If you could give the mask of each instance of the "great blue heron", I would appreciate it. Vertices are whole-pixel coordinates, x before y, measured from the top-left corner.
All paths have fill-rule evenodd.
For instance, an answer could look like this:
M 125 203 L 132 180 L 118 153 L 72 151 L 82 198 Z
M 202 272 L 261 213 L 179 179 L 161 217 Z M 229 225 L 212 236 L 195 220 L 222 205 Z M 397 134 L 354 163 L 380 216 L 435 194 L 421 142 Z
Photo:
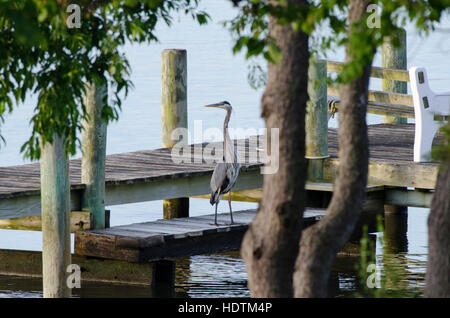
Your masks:
M 229 202 L 231 224 L 234 224 L 233 220 L 231 204 L 231 191 L 238 177 L 240 166 L 237 160 L 237 153 L 228 133 L 228 125 L 232 111 L 232 107 L 229 102 L 224 101 L 214 104 L 204 106 L 207 107 L 211 107 L 220 108 L 226 110 L 226 115 L 223 126 L 223 133 L 224 137 L 223 148 L 223 162 L 217 163 L 212 176 L 210 184 L 211 190 L 211 194 L 210 201 L 211 205 L 215 205 L 215 219 L 214 224 L 217 225 L 217 209 L 219 201 L 224 194 L 229 193 L 228 204 Z

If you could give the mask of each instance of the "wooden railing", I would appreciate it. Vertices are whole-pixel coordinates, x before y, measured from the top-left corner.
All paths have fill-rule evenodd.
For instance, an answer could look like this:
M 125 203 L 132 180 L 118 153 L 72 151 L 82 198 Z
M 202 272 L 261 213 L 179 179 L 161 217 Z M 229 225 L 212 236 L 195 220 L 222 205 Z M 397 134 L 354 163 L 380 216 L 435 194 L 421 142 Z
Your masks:
M 371 67 L 371 77 L 392 80 L 406 82 L 410 82 L 409 76 L 409 72 L 406 70 L 402 70 L 394 69 L 379 67 Z M 345 63 L 332 61 L 327 61 L 327 72 L 341 72 L 343 69 Z
M 412 95 L 389 92 L 373 90 L 369 90 L 368 101 L 368 108 L 366 112 L 379 115 L 392 115 L 397 117 L 414 118 L 414 104 Z M 401 70 L 379 67 L 372 67 L 370 77 L 388 80 L 392 80 L 404 82 L 409 82 L 409 72 L 405 70 Z M 344 66 L 344 62 L 327 61 L 327 72 L 331 73 L 336 72 L 341 72 Z M 328 84 L 327 89 L 327 95 L 335 97 L 340 97 L 339 87 Z M 330 107 L 329 111 L 335 112 L 339 110 L 339 100 L 335 99 Z

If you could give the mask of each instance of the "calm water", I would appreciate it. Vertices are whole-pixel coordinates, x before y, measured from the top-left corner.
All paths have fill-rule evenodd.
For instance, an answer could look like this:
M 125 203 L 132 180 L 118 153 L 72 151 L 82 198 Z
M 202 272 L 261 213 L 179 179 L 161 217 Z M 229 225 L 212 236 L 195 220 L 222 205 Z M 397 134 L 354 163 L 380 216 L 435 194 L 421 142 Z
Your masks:
M 235 13 L 228 1 L 208 1 L 205 7 L 214 20 L 208 26 L 200 27 L 184 16 L 175 17 L 172 28 L 160 25 L 157 32 L 161 42 L 150 45 L 130 45 L 123 48 L 130 60 L 133 72 L 131 78 L 135 87 L 124 102 L 120 120 L 109 127 L 107 150 L 108 154 L 161 147 L 160 78 L 160 52 L 166 48 L 185 48 L 188 53 L 188 83 L 189 125 L 192 135 L 191 142 L 206 141 L 196 139 L 193 132 L 194 120 L 202 120 L 202 128 L 221 127 L 224 114 L 211 110 L 205 110 L 201 105 L 222 100 L 229 100 L 234 106 L 235 113 L 232 117 L 230 126 L 237 128 L 263 128 L 265 123 L 260 119 L 259 103 L 263 91 L 252 90 L 247 82 L 248 64 L 241 55 L 234 56 L 231 52 L 232 41 L 228 31 L 223 29 L 221 22 L 232 17 Z M 194 297 L 240 297 L 249 295 L 246 286 L 247 277 L 243 263 L 237 252 L 208 255 L 203 255 L 177 260 L 176 286 L 172 295 Z M 450 63 L 447 57 L 450 52 L 450 46 L 447 40 L 450 30 L 450 16 L 447 16 L 439 29 L 427 37 L 421 39 L 412 29 L 408 27 L 408 66 L 423 66 L 427 68 L 432 87 L 436 90 L 450 90 Z M 427 251 L 426 224 L 428 209 L 410 208 L 407 223 L 407 231 L 402 242 L 406 244 L 397 249 L 392 262 L 404 275 L 401 286 L 422 286 Z M 19 150 L 30 134 L 29 123 L 36 98 L 31 95 L 25 104 L 19 106 L 13 114 L 6 116 L 6 121 L 0 130 L 8 143 L 0 148 L 0 165 L 5 166 L 25 163 Z M 108 207 L 111 211 L 111 224 L 116 225 L 155 220 L 162 217 L 162 201 Z M 358 287 L 354 264 L 357 260 L 353 257 L 341 257 L 336 261 L 330 282 L 330 293 L 334 296 L 351 296 Z M 152 297 L 152 293 L 148 288 L 128 286 L 85 283 L 80 291 L 74 291 L 74 296 L 89 297 L 103 296 L 108 297 Z M 41 283 L 39 279 L 0 277 L 0 297 L 41 297 Z M 41 250 L 41 232 L 0 230 L 0 248 L 32 250 Z M 213 213 L 208 200 L 191 199 L 190 203 L 192 216 Z M 257 207 L 254 203 L 233 202 L 234 209 L 244 209 Z M 343 60 L 343 50 L 339 50 L 328 57 L 334 60 Z M 381 122 L 381 117 L 370 115 L 367 120 L 372 124 Z M 379 246 L 376 251 L 381 265 L 386 260 Z M 372 81 L 372 89 L 379 89 L 380 81 Z M 380 65 L 380 56 L 376 57 L 374 65 Z M 337 122 L 335 118 L 330 124 L 336 128 Z M 226 210 L 224 204 L 218 209 Z

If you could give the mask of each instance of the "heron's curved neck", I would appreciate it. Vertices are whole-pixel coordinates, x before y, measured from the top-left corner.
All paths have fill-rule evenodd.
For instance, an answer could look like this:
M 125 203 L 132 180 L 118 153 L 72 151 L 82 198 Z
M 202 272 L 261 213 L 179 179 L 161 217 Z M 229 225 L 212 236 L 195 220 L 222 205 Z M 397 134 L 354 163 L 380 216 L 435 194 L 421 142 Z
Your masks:
M 225 137 L 228 133 L 228 124 L 230 120 L 231 112 L 230 110 L 227 110 L 227 112 L 224 122 L 223 127 L 224 131 L 224 135 Z
M 227 110 L 227 113 L 225 118 L 223 127 L 224 141 L 223 148 L 224 154 L 224 158 L 226 161 L 233 160 L 235 159 L 233 158 L 228 158 L 227 154 L 229 153 L 228 148 L 228 147 L 232 147 L 229 149 L 232 149 L 233 145 L 228 132 L 228 124 L 230 120 L 231 112 L 231 110 Z

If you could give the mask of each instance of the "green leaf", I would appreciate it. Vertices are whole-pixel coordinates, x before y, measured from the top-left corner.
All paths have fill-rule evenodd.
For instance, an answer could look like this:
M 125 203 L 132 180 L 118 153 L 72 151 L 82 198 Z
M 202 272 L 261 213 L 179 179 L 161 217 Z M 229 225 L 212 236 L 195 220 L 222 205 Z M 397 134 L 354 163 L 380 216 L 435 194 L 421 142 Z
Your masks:
M 268 53 L 267 57 L 270 62 L 274 64 L 277 64 L 281 61 L 282 57 L 282 52 L 280 48 L 273 42 L 270 42 L 268 46 Z

